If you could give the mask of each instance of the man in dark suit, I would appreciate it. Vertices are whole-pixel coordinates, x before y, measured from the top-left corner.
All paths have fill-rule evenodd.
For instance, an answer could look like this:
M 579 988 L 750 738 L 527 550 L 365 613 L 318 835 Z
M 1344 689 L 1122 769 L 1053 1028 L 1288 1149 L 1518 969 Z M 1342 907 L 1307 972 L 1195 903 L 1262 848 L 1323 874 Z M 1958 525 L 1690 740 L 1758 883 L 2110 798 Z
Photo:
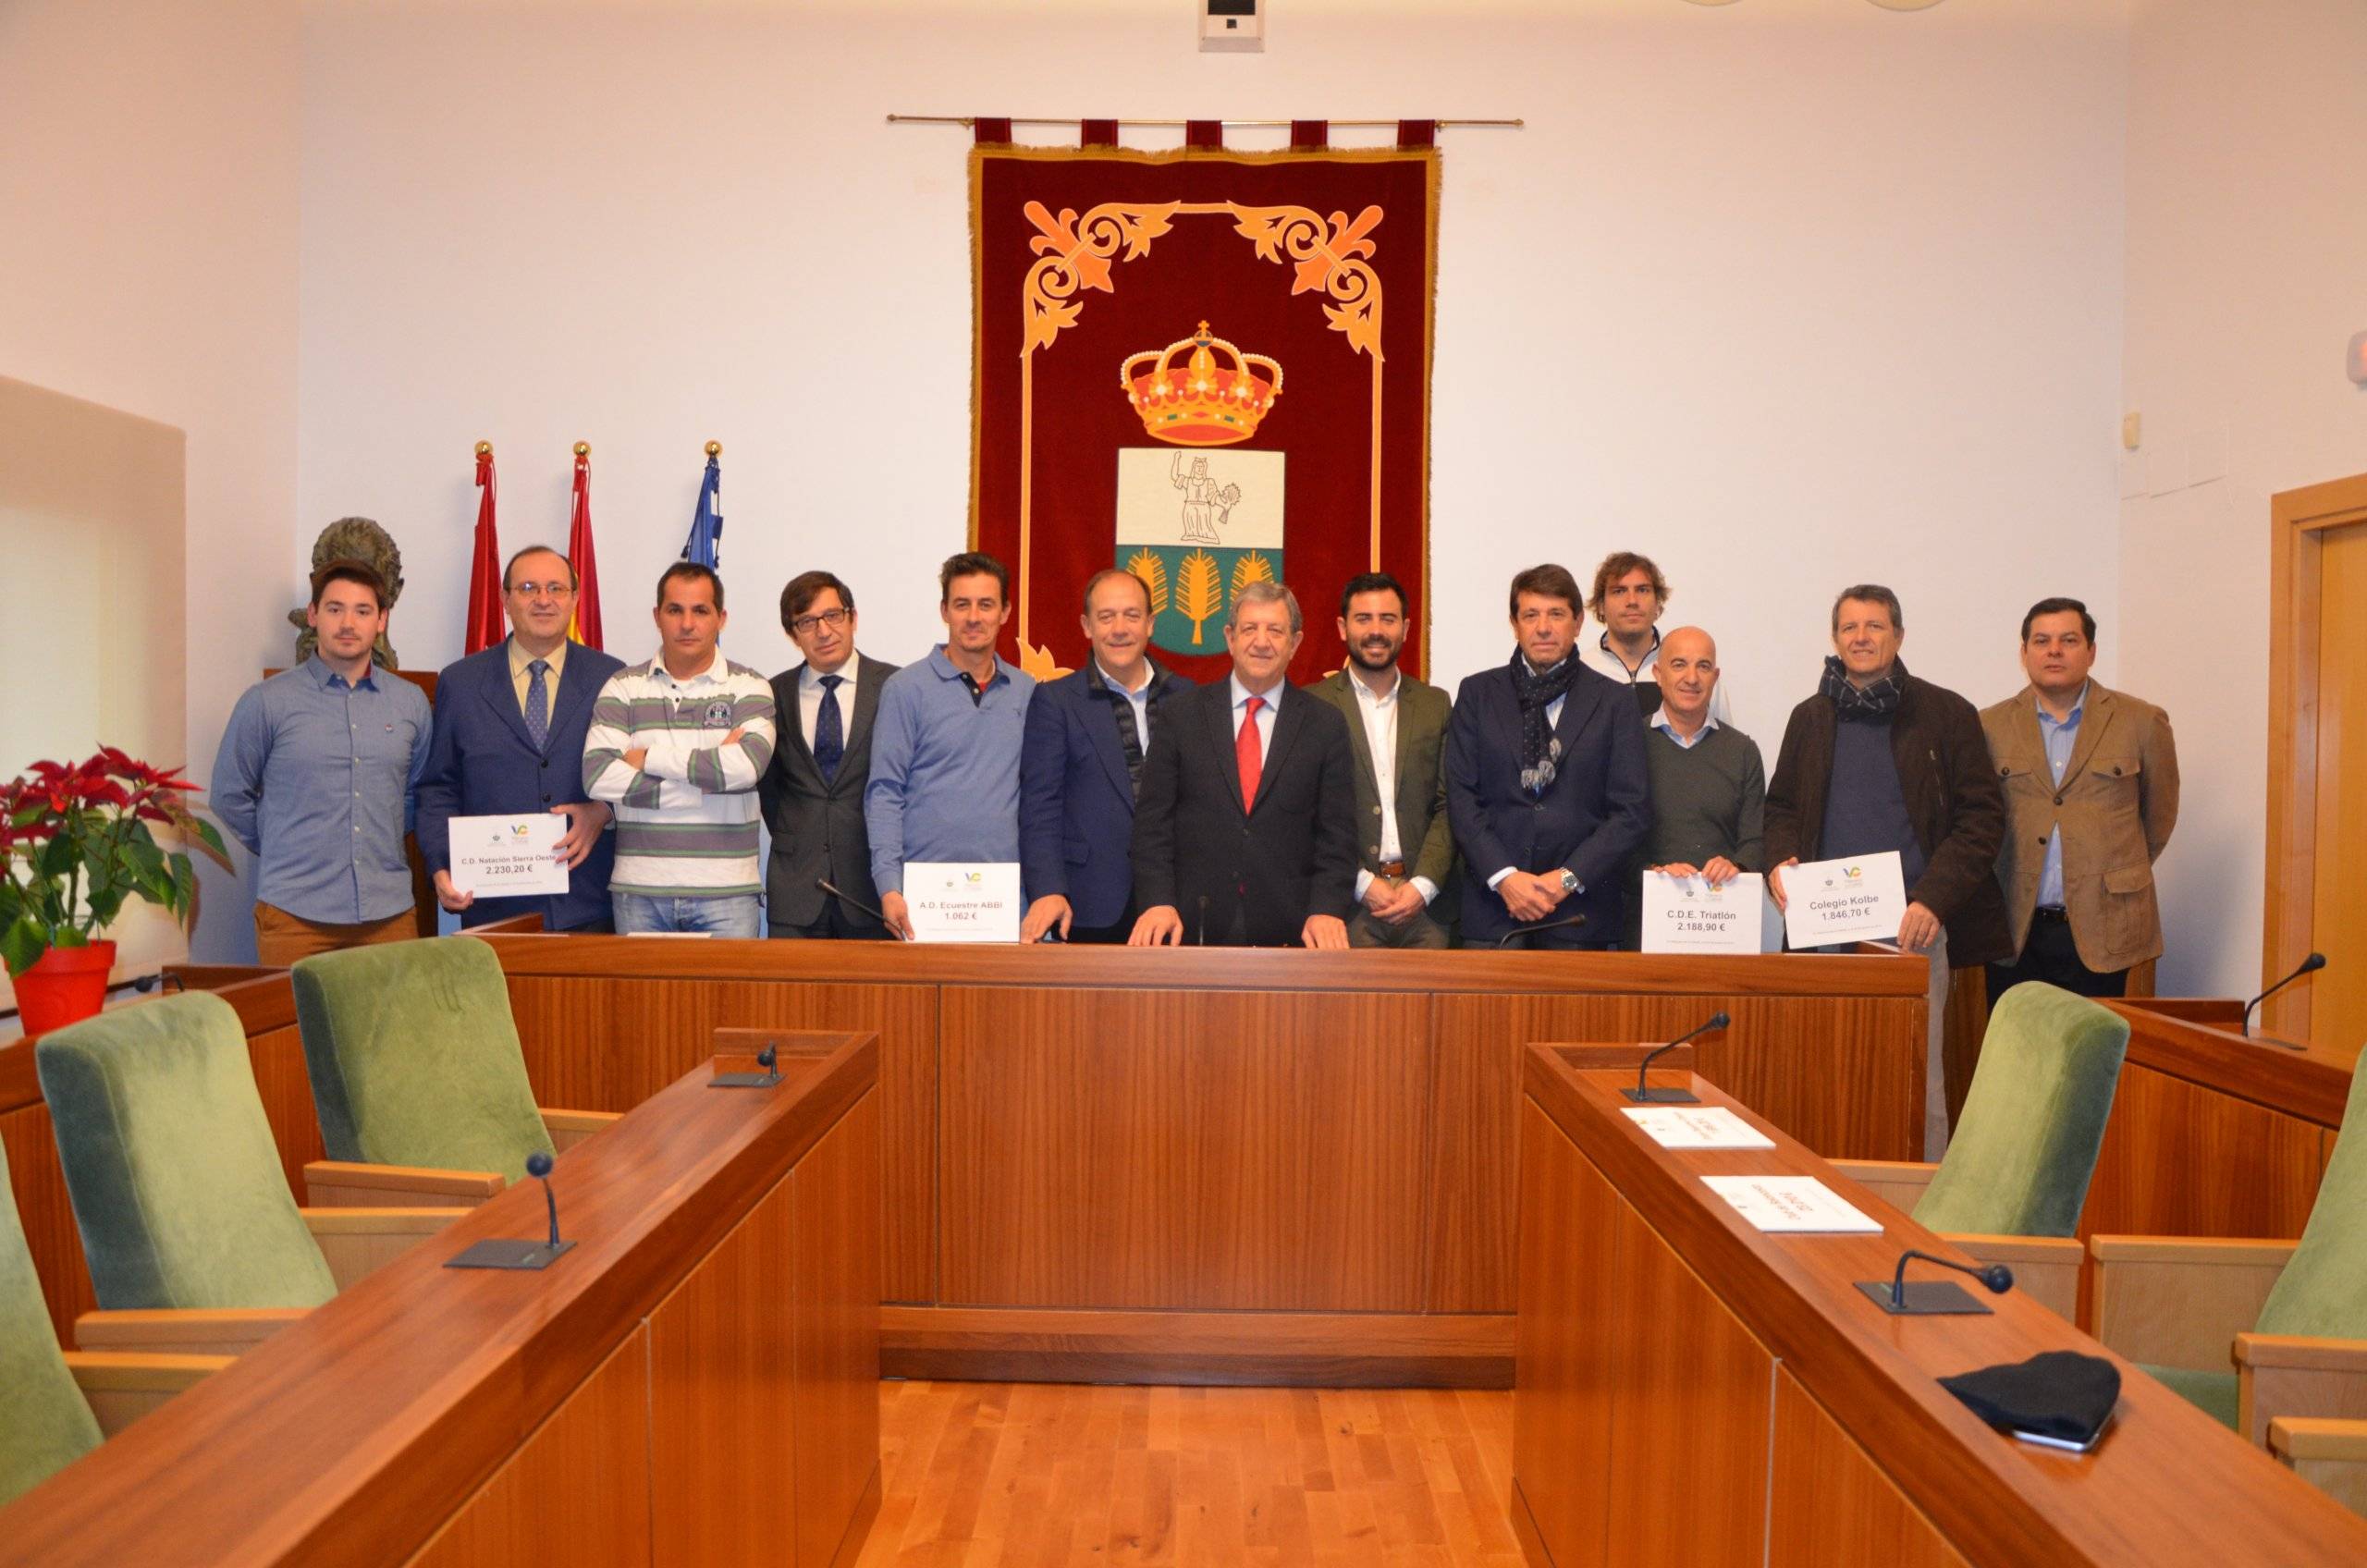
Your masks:
M 1142 911 L 1129 939 L 1133 945 L 1170 945 L 1183 942 L 1344 949 L 1356 871 L 1353 763 L 1346 724 L 1337 709 L 1287 684 L 1288 665 L 1304 638 L 1301 607 L 1286 588 L 1267 581 L 1244 586 L 1234 596 L 1224 633 L 1234 668 L 1227 682 L 1195 689 L 1172 701 L 1147 757 L 1133 839 L 1135 899 Z
M 1452 830 L 1464 856 L 1463 916 L 1466 936 L 1476 945 L 1501 945 L 1516 932 L 1521 946 L 1609 949 L 1618 946 L 1623 909 L 1621 869 L 1650 830 L 1649 779 L 1642 722 L 1632 695 L 1574 656 L 1581 622 L 1579 588 L 1566 569 L 1551 564 L 1530 568 L 1514 578 L 1508 600 L 1518 646 L 1509 664 L 1470 676 L 1462 683 L 1447 729 L 1446 786 Z
M 525 913 L 541 913 L 546 931 L 600 931 L 610 927 L 609 881 L 614 851 L 610 809 L 584 792 L 581 763 L 595 698 L 621 660 L 568 640 L 579 587 L 575 571 L 564 554 L 532 545 L 510 557 L 504 573 L 505 606 L 512 634 L 502 643 L 448 666 L 438 675 L 429 760 L 418 791 L 416 839 L 440 904 L 470 927 Z M 480 899 L 455 887 L 450 873 L 449 821 L 456 815 L 523 815 L 543 810 L 568 819 L 557 853 L 570 868 L 566 895 Z
M 1071 942 L 1123 943 L 1137 915 L 1133 897 L 1131 840 L 1137 792 L 1152 734 L 1166 722 L 1165 704 L 1195 684 L 1157 666 L 1147 656 L 1153 621 L 1149 588 L 1128 571 L 1110 568 L 1095 574 L 1085 588 L 1081 623 L 1092 652 L 1085 668 L 1038 687 L 1027 709 L 1021 761 L 1020 851 L 1027 904 L 1020 939 L 1033 942 L 1053 930 Z
M 872 878 L 863 802 L 869 771 L 872 723 L 881 687 L 897 666 L 862 656 L 855 651 L 856 614 L 850 588 L 833 574 L 816 570 L 793 577 L 781 593 L 781 622 L 806 661 L 771 680 L 779 718 L 779 742 L 757 789 L 771 841 L 767 884 L 768 934 L 773 937 L 886 939 L 889 933 L 872 913 L 880 903 Z M 832 898 L 818 886 L 826 879 L 845 896 Z
M 1306 690 L 1339 709 L 1348 723 L 1355 768 L 1359 867 L 1355 889 L 1359 906 L 1348 930 L 1352 947 L 1444 949 L 1452 943 L 1436 900 L 1451 881 L 1454 849 L 1446 814 L 1442 764 L 1444 737 L 1451 707 L 1447 693 L 1401 669 L 1399 663 L 1410 617 L 1403 586 L 1388 573 L 1371 572 L 1352 579 L 1343 589 L 1338 629 L 1350 655 L 1347 667 Z

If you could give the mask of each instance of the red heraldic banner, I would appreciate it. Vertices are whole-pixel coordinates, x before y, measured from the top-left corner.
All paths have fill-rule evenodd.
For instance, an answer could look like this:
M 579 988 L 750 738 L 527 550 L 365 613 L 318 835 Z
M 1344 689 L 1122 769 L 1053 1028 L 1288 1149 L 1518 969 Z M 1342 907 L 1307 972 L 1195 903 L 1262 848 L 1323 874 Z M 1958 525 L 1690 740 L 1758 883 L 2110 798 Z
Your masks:
M 1083 587 L 1097 570 L 1131 569 L 1151 587 L 1157 657 L 1197 680 L 1220 680 L 1229 668 L 1221 629 L 1235 594 L 1262 579 L 1287 582 L 1304 608 L 1307 634 L 1290 673 L 1297 683 L 1319 678 L 1346 660 L 1335 623 L 1339 589 L 1357 572 L 1386 570 L 1406 585 L 1416 610 L 1404 655 L 1408 669 L 1426 668 L 1429 400 L 1439 161 L 1433 148 L 1253 153 L 979 146 L 971 154 L 975 295 L 972 543 L 1012 569 L 1014 606 L 1002 651 L 1039 679 L 1082 665 L 1089 650 L 1078 622 Z

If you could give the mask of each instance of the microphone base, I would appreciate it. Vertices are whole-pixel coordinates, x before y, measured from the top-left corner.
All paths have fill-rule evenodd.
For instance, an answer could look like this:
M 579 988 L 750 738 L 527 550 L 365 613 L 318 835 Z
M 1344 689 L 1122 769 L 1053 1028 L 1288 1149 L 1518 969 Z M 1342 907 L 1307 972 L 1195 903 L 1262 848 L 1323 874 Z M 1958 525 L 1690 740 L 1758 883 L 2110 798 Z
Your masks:
M 555 1244 L 543 1242 L 500 1239 L 479 1242 L 447 1261 L 444 1267 L 453 1268 L 480 1268 L 519 1270 L 539 1270 L 549 1267 L 560 1256 L 576 1246 L 574 1242 L 562 1240 Z
M 771 1088 L 785 1081 L 777 1071 L 769 1072 L 735 1072 L 716 1074 L 706 1085 L 710 1088 Z
M 1624 1088 L 1621 1093 L 1632 1102 L 1642 1104 L 1671 1105 L 1701 1104 L 1698 1096 L 1685 1089 L 1669 1087 Z
M 1894 1304 L 1890 1281 L 1858 1281 L 1856 1287 L 1874 1301 L 1885 1313 L 1895 1316 L 1957 1315 L 1993 1315 L 1993 1309 L 1953 1282 L 1935 1280 L 1910 1281 L 1904 1286 L 1903 1304 Z

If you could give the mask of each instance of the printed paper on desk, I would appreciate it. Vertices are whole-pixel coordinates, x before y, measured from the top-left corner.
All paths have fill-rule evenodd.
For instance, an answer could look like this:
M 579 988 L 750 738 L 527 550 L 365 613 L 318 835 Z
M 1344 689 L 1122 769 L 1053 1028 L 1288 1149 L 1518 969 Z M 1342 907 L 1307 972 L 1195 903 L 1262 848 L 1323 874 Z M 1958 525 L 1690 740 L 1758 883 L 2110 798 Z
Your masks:
M 915 941 L 964 942 L 1017 942 L 1022 920 L 1020 868 L 1017 863 L 907 863 L 903 892 Z
M 1704 1176 L 1705 1184 L 1761 1232 L 1880 1233 L 1883 1226 L 1840 1198 L 1816 1178 L 1805 1176 Z
M 1761 949 L 1760 928 L 1765 879 L 1758 874 L 1742 873 L 1714 890 L 1701 874 L 1681 877 L 1648 871 L 1642 875 L 1641 950 L 1647 953 L 1759 953 Z
M 1785 927 L 1790 945 L 1797 949 L 1846 942 L 1895 939 L 1907 907 L 1900 855 L 1895 851 L 1876 854 L 1802 864 L 1784 869 L 1781 881 L 1786 897 Z
M 551 812 L 511 816 L 456 816 L 449 819 L 450 878 L 458 890 L 491 897 L 563 895 L 569 891 L 569 869 L 556 858 L 556 848 L 568 825 L 568 817 Z
M 1645 1107 L 1622 1109 L 1662 1147 L 1685 1149 L 1772 1149 L 1774 1143 L 1723 1107 Z

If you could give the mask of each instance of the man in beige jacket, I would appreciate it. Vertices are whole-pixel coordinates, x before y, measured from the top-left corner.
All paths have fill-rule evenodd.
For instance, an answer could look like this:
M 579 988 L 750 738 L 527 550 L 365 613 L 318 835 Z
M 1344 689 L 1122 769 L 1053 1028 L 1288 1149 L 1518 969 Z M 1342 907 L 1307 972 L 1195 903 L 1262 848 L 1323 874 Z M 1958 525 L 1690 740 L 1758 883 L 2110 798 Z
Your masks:
M 2011 959 L 1986 966 L 1989 999 L 2024 980 L 2042 980 L 2086 996 L 2124 996 L 2128 967 L 2159 955 L 2163 943 L 2152 867 L 2169 839 L 2177 815 L 2178 782 L 2174 740 L 2167 717 L 2156 706 L 2091 681 L 2096 624 L 2081 601 L 2058 597 L 2039 601 L 2024 618 L 2019 656 L 2030 681 L 2017 695 L 1982 710 L 1981 719 L 2006 801 L 2008 825 L 1997 868 L 2017 947 Z

